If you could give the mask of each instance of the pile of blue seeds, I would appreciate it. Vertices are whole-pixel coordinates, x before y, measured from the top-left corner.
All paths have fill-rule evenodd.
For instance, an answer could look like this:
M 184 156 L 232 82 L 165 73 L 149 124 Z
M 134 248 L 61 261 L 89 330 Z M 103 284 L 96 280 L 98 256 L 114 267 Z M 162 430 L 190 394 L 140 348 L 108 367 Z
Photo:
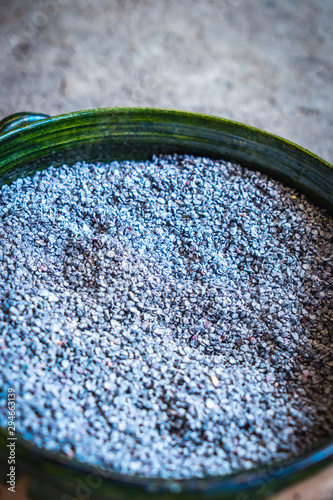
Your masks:
M 7 388 L 16 388 L 16 431 L 36 446 L 93 466 L 141 476 L 179 478 L 226 474 L 267 462 L 293 457 L 333 434 L 332 251 L 333 222 L 323 209 L 317 208 L 303 196 L 264 175 L 227 162 L 194 157 L 174 155 L 155 157 L 151 161 L 102 164 L 77 163 L 73 166 L 52 167 L 0 188 L 0 379 L 0 426 L 7 427 Z

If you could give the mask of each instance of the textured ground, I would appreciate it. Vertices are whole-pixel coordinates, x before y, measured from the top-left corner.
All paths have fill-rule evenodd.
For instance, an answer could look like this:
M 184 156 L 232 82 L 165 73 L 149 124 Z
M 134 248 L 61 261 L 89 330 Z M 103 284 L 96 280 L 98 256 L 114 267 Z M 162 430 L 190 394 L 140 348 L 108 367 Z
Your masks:
M 251 124 L 285 137 L 333 162 L 333 99 L 331 90 L 333 78 L 333 33 L 331 26 L 333 3 L 329 0 L 318 2 L 307 0 L 300 3 L 270 0 L 192 0 L 156 2 L 149 0 L 107 0 L 71 2 L 63 0 L 34 1 L 0 0 L 0 86 L 0 117 L 19 111 L 28 110 L 47 113 L 52 115 L 87 108 L 115 106 L 144 106 L 180 109 L 217 115 Z

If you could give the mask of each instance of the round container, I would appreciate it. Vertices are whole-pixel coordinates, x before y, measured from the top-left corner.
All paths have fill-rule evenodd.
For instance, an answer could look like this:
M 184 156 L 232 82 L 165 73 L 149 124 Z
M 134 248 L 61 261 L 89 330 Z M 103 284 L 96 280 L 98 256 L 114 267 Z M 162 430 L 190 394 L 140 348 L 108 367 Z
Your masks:
M 316 203 L 324 207 L 333 215 L 333 167 L 322 159 L 292 143 L 270 134 L 242 124 L 218 118 L 183 112 L 149 109 L 116 109 L 81 111 L 53 117 L 28 113 L 18 113 L 0 121 L 0 184 L 7 183 L 53 165 L 71 164 L 79 160 L 93 161 L 132 160 L 150 159 L 153 154 L 168 153 L 190 154 L 239 162 L 244 166 L 261 171 L 308 195 Z M 16 461 L 15 465 L 16 483 L 27 489 L 29 498 L 55 500 L 96 499 L 100 500 L 149 499 L 165 499 L 193 500 L 201 498 L 244 500 L 268 498 L 274 493 L 287 486 L 308 477 L 333 462 L 333 441 L 319 443 L 317 448 L 299 457 L 226 476 L 187 480 L 168 480 L 131 477 L 110 472 L 106 474 L 97 469 L 87 468 L 73 461 L 66 461 L 54 455 L 40 450 L 18 437 L 16 444 Z M 6 490 L 9 470 L 8 458 L 9 452 L 6 429 L 0 429 L 0 483 Z

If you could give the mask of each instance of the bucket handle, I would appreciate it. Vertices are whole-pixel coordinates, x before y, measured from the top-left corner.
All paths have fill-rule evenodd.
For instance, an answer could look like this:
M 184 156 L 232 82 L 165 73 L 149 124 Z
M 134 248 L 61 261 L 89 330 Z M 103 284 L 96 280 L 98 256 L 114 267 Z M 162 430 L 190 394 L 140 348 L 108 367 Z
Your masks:
M 16 113 L 9 116 L 0 121 L 0 135 L 26 126 L 44 119 L 49 118 L 49 115 L 37 113 L 23 112 L 19 112 L 21 113 Z

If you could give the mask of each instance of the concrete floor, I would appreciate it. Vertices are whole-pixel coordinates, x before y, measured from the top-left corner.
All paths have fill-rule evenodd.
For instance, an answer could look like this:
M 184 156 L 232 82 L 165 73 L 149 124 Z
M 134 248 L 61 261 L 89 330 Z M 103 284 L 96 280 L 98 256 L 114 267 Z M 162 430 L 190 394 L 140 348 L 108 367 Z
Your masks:
M 333 0 L 292 2 L 286 0 L 79 0 L 0 0 L 0 118 L 14 112 L 29 110 L 53 115 L 81 109 L 118 106 L 142 106 L 179 109 L 211 114 L 247 123 L 280 135 L 305 147 L 333 163 L 333 31 L 331 27 L 333 16 Z
M 297 2 L 286 0 L 35 0 L 0 0 L 0 119 L 14 112 L 23 111 L 43 112 L 52 115 L 96 107 L 131 106 L 169 108 L 212 114 L 250 124 L 282 136 L 307 148 L 333 163 L 333 28 L 333 0 L 304 0 Z M 317 488 L 316 500 L 332 498 L 332 485 L 321 494 Z M 293 492 L 282 498 L 296 498 Z M 308 498 L 303 491 L 298 498 Z

